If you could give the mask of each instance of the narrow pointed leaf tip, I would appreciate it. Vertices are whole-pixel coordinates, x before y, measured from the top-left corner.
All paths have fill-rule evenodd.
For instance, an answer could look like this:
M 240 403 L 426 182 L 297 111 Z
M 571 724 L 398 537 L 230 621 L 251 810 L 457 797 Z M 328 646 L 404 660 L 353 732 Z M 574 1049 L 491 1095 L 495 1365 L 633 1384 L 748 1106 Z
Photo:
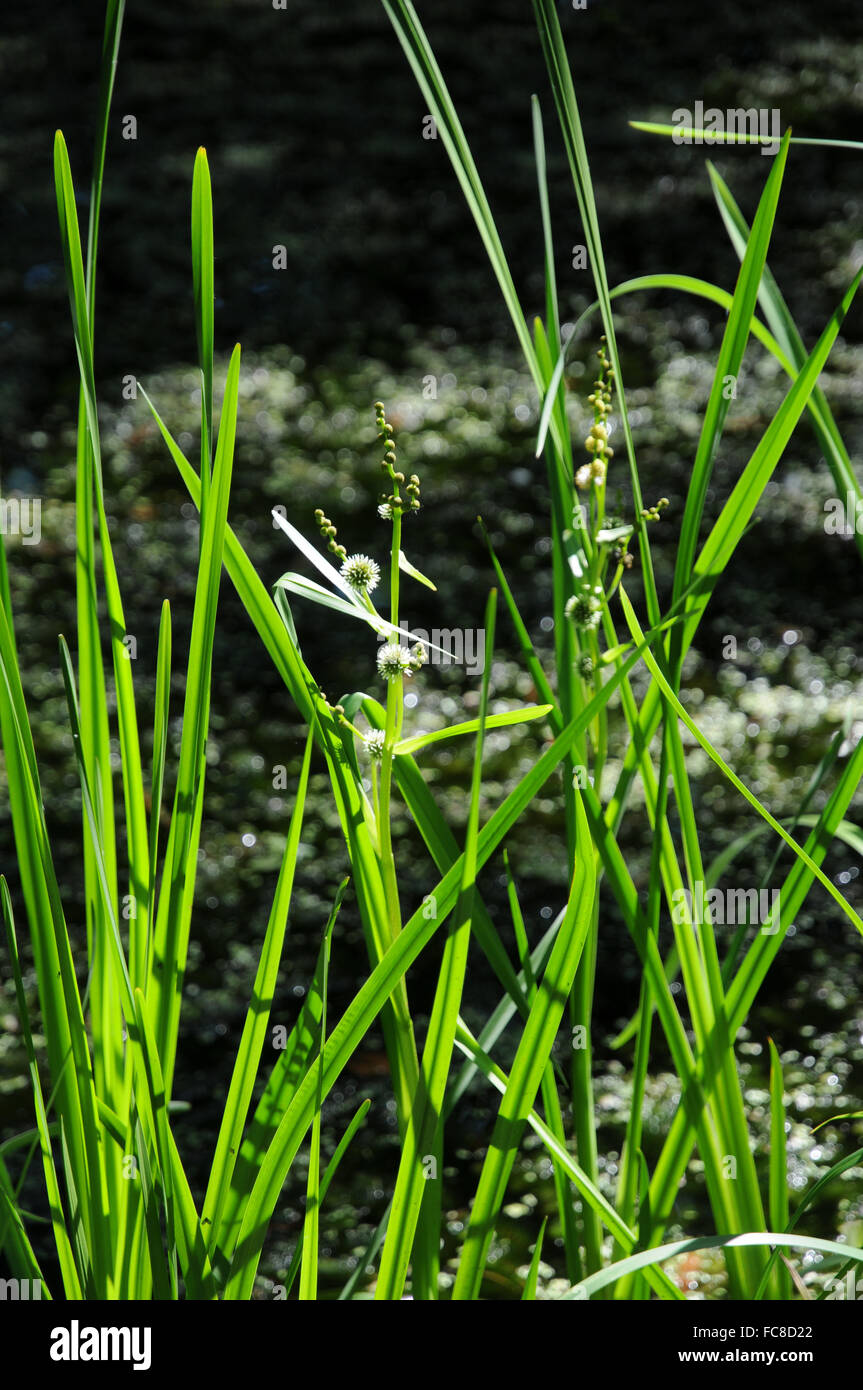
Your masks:
M 399 550 L 399 569 L 430 589 L 436 592 L 436 585 L 411 564 L 405 556 L 403 551 Z
M 355 607 L 363 608 L 356 593 L 344 579 L 338 570 L 321 556 L 318 552 L 292 524 L 283 517 L 277 508 L 273 508 L 271 514 L 274 520 L 312 564 L 341 592 L 346 596 Z

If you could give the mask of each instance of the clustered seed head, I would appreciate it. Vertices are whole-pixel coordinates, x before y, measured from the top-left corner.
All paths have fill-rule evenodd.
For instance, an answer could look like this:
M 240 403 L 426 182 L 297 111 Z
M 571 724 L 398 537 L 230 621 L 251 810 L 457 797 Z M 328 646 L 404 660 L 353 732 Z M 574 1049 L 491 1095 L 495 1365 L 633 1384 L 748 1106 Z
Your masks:
M 371 759 L 377 761 L 381 759 L 383 755 L 385 740 L 385 734 L 383 730 L 372 730 L 364 737 L 364 746 L 367 753 Z
M 592 484 L 598 487 L 605 483 L 608 465 L 614 453 L 608 442 L 608 429 L 605 422 L 611 411 L 611 402 L 614 378 L 614 372 L 605 350 L 605 337 L 603 336 L 597 355 L 600 363 L 599 375 L 594 383 L 594 392 L 589 395 L 588 400 L 594 411 L 594 423 L 584 442 L 585 450 L 591 457 L 588 463 L 581 465 L 575 473 L 576 486 L 583 491 Z
M 615 546 L 610 552 L 612 561 L 616 564 L 622 564 L 625 568 L 630 569 L 633 564 L 633 556 L 624 546 Z
M 417 474 L 411 474 L 406 487 L 406 491 L 409 497 L 409 508 L 413 511 L 418 511 L 420 507 L 420 480 Z
M 571 618 L 577 628 L 586 631 L 597 627 L 600 621 L 602 608 L 601 596 L 603 590 L 597 585 L 592 587 L 587 587 L 569 599 L 565 608 L 566 615 Z
M 669 506 L 669 499 L 665 497 L 661 497 L 657 503 L 649 508 L 642 509 L 641 514 L 642 519 L 646 522 L 651 522 L 659 520 L 662 511 Z
M 326 539 L 328 548 L 338 559 L 345 561 L 347 553 L 344 547 L 336 542 L 337 529 L 321 508 L 316 508 L 314 514 L 321 536 Z
M 579 657 L 577 665 L 579 673 L 585 680 L 589 680 L 594 676 L 595 664 L 593 659 L 589 654 L 585 653 Z
M 341 575 L 354 590 L 361 593 L 369 593 L 375 589 L 380 579 L 380 569 L 377 563 L 365 554 L 356 554 L 344 559 L 341 569 Z
M 406 483 L 405 474 L 396 468 L 397 456 L 392 424 L 387 421 L 383 403 L 377 400 L 374 405 L 378 436 L 385 450 L 380 467 L 388 475 L 393 484 L 392 492 L 382 494 L 378 507 L 378 513 L 384 520 L 393 520 L 395 516 L 408 511 L 415 512 L 420 509 L 420 480 L 416 474 L 410 474 L 410 480 Z M 403 486 L 407 495 L 403 495 L 400 490 Z

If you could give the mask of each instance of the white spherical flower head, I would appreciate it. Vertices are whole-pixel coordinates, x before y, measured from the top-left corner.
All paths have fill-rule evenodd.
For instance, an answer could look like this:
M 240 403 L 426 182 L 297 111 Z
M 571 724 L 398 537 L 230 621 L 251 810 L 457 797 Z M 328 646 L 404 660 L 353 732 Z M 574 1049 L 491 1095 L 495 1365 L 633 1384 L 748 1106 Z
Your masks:
M 398 643 L 387 643 L 378 650 L 377 657 L 377 664 L 379 672 L 390 682 L 411 672 L 412 662 L 409 652 Z
M 601 600 L 602 589 L 598 586 L 594 586 L 593 590 L 587 589 L 569 599 L 565 607 L 565 611 L 579 629 L 588 630 L 596 627 L 600 624 L 602 607 Z
M 372 730 L 369 734 L 365 736 L 364 743 L 366 751 L 370 758 L 376 761 L 381 759 L 384 751 L 385 734 L 383 730 Z
M 379 517 L 385 520 L 392 520 L 393 515 L 391 503 L 384 502 L 378 505 L 377 510 Z
M 369 557 L 363 554 L 356 554 L 346 558 L 343 562 L 341 568 L 341 575 L 353 589 L 363 593 L 370 593 L 378 584 L 380 577 L 380 569 L 377 563 Z

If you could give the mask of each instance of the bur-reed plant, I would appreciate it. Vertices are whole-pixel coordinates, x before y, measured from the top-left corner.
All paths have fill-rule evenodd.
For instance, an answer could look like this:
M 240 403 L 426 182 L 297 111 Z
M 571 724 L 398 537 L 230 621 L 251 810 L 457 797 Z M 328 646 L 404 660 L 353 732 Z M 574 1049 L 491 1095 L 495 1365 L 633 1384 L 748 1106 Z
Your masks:
M 556 1210 L 540 1221 L 521 1297 L 536 1299 L 549 1219 L 560 1227 L 569 1297 L 683 1298 L 664 1264 L 681 1251 L 721 1248 L 733 1297 L 790 1298 L 796 1289 L 779 1254 L 814 1248 L 854 1263 L 863 1250 L 795 1231 L 826 1177 L 789 1209 L 781 1061 L 771 1047 L 771 1160 L 766 1187 L 756 1168 L 734 1046 L 789 926 L 817 879 L 859 932 L 863 924 L 821 867 L 834 836 L 853 836 L 845 817 L 863 771 L 863 740 L 840 767 L 835 752 L 813 771 L 813 788 L 830 785 L 823 809 L 783 825 L 738 778 L 681 702 L 682 663 L 797 423 L 807 410 L 842 491 L 858 484 L 818 379 L 861 279 L 857 276 L 808 354 L 765 262 L 791 142 L 787 134 L 771 167 L 751 230 L 715 170 L 712 186 L 742 267 L 734 292 L 669 274 L 609 288 L 579 113 L 555 6 L 536 0 L 534 10 L 584 228 L 601 327 L 590 434 L 575 439 L 567 399 L 541 111 L 533 98 L 533 132 L 545 260 L 546 318 L 526 323 L 470 149 L 413 5 L 382 0 L 425 96 L 487 248 L 542 406 L 537 455 L 545 455 L 551 510 L 555 651 L 552 671 L 541 665 L 501 562 L 489 543 L 491 588 L 484 612 L 485 647 L 477 716 L 427 735 L 405 729 L 405 682 L 420 677 L 429 650 L 399 623 L 402 580 L 433 586 L 405 554 L 403 519 L 421 508 L 421 479 L 400 471 L 398 439 L 382 402 L 375 403 L 384 488 L 378 512 L 389 527 L 388 557 L 348 553 L 322 509 L 314 516 L 323 548 L 278 508 L 273 520 L 326 584 L 289 569 L 269 591 L 227 521 L 240 384 L 240 347 L 231 354 L 216 425 L 212 192 L 205 151 L 194 159 L 191 230 L 194 298 L 201 384 L 200 457 L 196 468 L 141 387 L 201 522 L 178 765 L 167 760 L 172 619 L 166 602 L 159 630 L 152 765 L 145 770 L 121 592 L 107 517 L 94 368 L 96 250 L 107 125 L 124 5 L 109 0 L 88 234 L 82 246 L 71 168 L 61 133 L 54 148 L 58 210 L 80 377 L 76 503 L 77 667 L 62 636 L 59 654 L 81 787 L 87 951 L 67 928 L 16 647 L 5 555 L 0 561 L 0 723 L 23 903 L 36 970 L 48 1070 L 38 1058 L 24 990 L 13 897 L 4 878 L 0 894 L 34 1098 L 34 1127 L 0 1149 L 0 1245 L 17 1278 L 43 1279 L 20 1189 L 25 1170 L 39 1152 L 59 1271 L 45 1295 L 73 1299 L 247 1299 L 253 1296 L 270 1222 L 301 1146 L 310 1138 L 305 1221 L 283 1292 L 317 1298 L 320 1212 L 336 1170 L 369 1107 L 363 1102 L 322 1173 L 321 1116 L 328 1093 L 377 1017 L 383 1026 L 398 1116 L 399 1154 L 388 1211 L 340 1297 L 478 1299 L 512 1170 L 529 1126 L 552 1159 Z M 307 727 L 305 747 L 278 879 L 206 1189 L 196 1201 L 171 1127 L 184 977 L 194 919 L 217 607 L 223 566 Z M 682 519 L 642 495 L 610 304 L 636 287 L 690 291 L 719 303 L 728 314 Z M 709 861 L 695 812 L 681 724 L 792 859 L 775 914 L 753 934 L 747 921 L 724 959 L 706 893 L 734 860 Z M 253 1108 L 296 876 L 312 760 L 324 761 L 350 867 L 332 905 L 302 1011 Z M 642 967 L 639 1009 L 620 1042 L 633 1042 L 631 1109 L 614 1200 L 601 1182 L 593 1087 L 594 980 L 607 894 L 614 895 Z M 787 394 L 703 540 L 705 497 L 729 405 L 722 384 L 737 376 L 751 334 L 776 355 L 791 380 Z M 510 830 L 562 769 L 566 831 L 559 857 L 568 888 L 558 916 L 535 941 L 506 848 Z M 440 1267 L 447 1120 L 478 1077 L 500 1095 L 452 1283 Z M 386 702 L 358 690 L 331 702 L 304 661 L 291 602 L 298 599 L 365 626 Z M 551 737 L 534 764 L 493 810 L 486 807 L 481 776 L 487 729 L 543 720 Z M 421 756 L 451 736 L 474 739 L 464 838 L 457 840 L 421 770 Z M 360 912 L 370 973 L 333 1027 L 327 1014 L 328 972 L 346 894 Z M 680 1081 L 680 1102 L 651 1170 L 642 1133 L 655 1015 Z M 512 623 L 538 703 L 502 714 L 488 714 L 498 604 Z M 391 812 L 399 797 L 428 847 L 432 889 L 411 916 L 404 911 Z M 714 1227 L 666 1240 L 675 1194 L 696 1151 L 705 1175 Z M 470 940 L 485 952 L 503 993 L 477 1037 L 461 1016 Z M 619 842 L 637 778 L 653 846 L 646 896 L 633 880 Z M 410 968 L 440 929 L 445 939 L 430 1018 L 419 1037 L 406 983 Z M 477 887 L 478 872 L 501 852 L 516 959 Z M 654 576 L 649 531 L 679 524 L 673 587 L 664 604 Z M 619 776 L 609 791 L 610 700 L 618 702 L 627 734 Z M 611 473 L 622 467 L 629 484 L 630 514 L 613 516 L 606 502 Z M 688 910 L 672 916 L 675 947 L 663 957 L 659 921 L 685 887 Z M 113 710 L 120 741 L 120 799 L 109 753 Z M 163 845 L 159 814 L 173 782 L 171 825 Z M 508 1071 L 494 1057 L 504 1032 L 514 1044 Z M 650 681 L 639 703 L 630 677 L 642 665 Z M 573 1042 L 564 1068 L 554 1048 L 563 1028 Z M 642 576 L 641 618 L 630 594 L 630 573 Z M 860 1151 L 837 1163 L 828 1178 L 860 1161 Z M 617 423 L 627 460 L 614 457 Z M 113 682 L 102 657 L 108 635 Z
M 555 705 L 550 722 L 557 729 L 606 688 L 623 657 L 622 637 L 643 635 L 624 584 L 634 549 L 639 557 L 647 622 L 668 631 L 643 654 L 652 680 L 639 708 L 627 678 L 621 684 L 621 706 L 629 736 L 618 782 L 603 805 L 598 794 L 609 749 L 604 708 L 567 757 L 565 779 L 570 864 L 575 857 L 574 810 L 578 784 L 595 849 L 598 889 L 606 881 L 625 919 L 644 968 L 639 1013 L 624 1037 L 635 1039 L 631 1110 L 618 1180 L 617 1209 L 625 1221 L 638 1224 L 640 1244 L 659 1242 L 694 1145 L 701 1159 L 720 1242 L 732 1238 L 726 1255 L 730 1290 L 737 1297 L 788 1296 L 791 1286 L 757 1248 L 758 1232 L 791 1230 L 808 1205 L 807 1195 L 789 1223 L 784 1144 L 771 1149 L 770 1200 L 765 1208 L 750 1147 L 748 1122 L 733 1046 L 786 932 L 816 877 L 860 930 L 860 920 L 820 867 L 832 835 L 854 833 L 844 818 L 863 770 L 859 743 L 838 777 L 820 817 L 782 827 L 735 776 L 679 703 L 682 665 L 716 585 L 727 568 L 800 417 L 807 410 L 838 487 L 858 498 L 860 489 L 839 431 L 817 380 L 860 282 L 859 272 L 809 355 L 766 261 L 792 136 L 787 132 L 771 168 L 751 230 L 717 171 L 708 166 L 720 213 L 742 266 L 733 295 L 708 282 L 673 274 L 647 276 L 609 287 L 581 119 L 557 11 L 548 0 L 534 0 L 533 7 L 578 206 L 597 299 L 562 342 L 542 116 L 536 95 L 531 108 L 544 253 L 546 312 L 530 333 L 471 150 L 419 16 L 409 0 L 382 0 L 480 231 L 542 405 L 537 456 L 545 455 L 551 506 L 555 650 L 554 675 L 542 670 L 496 555 L 490 556 L 540 697 Z M 655 581 L 649 533 L 668 499 L 644 506 L 617 345 L 611 300 L 646 289 L 677 290 L 714 301 L 728 312 L 679 532 L 672 594 L 663 610 Z M 781 913 L 763 923 L 744 954 L 739 939 L 723 962 L 704 893 L 715 880 L 705 867 L 679 724 L 683 723 L 733 785 L 796 855 L 780 891 Z M 700 547 L 704 506 L 719 443 L 750 334 L 774 354 L 791 380 L 789 391 Z M 640 1145 L 653 1013 L 658 1014 L 682 1087 L 681 1102 L 657 1164 L 649 1174 Z M 603 332 L 599 375 L 589 399 L 596 421 L 584 443 L 573 440 L 564 387 L 565 360 L 584 323 L 598 314 Z M 574 1146 L 591 1184 L 599 1183 L 590 1046 L 573 1050 L 571 1085 Z M 586 1201 L 578 1235 L 561 1207 L 569 1276 L 587 1271 L 577 1294 L 616 1282 L 601 1272 L 603 1223 L 597 1204 Z M 619 849 L 619 833 L 636 776 L 640 778 L 654 847 L 644 907 Z M 605 516 L 610 451 L 607 423 L 613 404 L 623 439 L 632 511 L 629 520 Z M 570 1021 L 589 1041 L 599 916 L 596 909 L 570 1002 Z M 676 944 L 664 963 L 658 951 L 660 911 L 686 884 L 693 911 L 682 921 L 672 913 Z M 669 983 L 680 972 L 694 1032 L 693 1047 Z M 621 1265 L 617 1297 L 643 1296 L 646 1287 Z M 773 1133 L 782 1128 L 778 1059 L 773 1058 Z M 812 825 L 804 845 L 793 837 L 797 826 Z M 471 1286 L 461 1266 L 455 1295 Z M 623 624 L 609 604 L 618 590 Z M 678 846 L 670 830 L 672 811 L 680 826 Z M 826 765 L 813 769 L 813 787 L 824 779 Z M 658 730 L 662 736 L 658 758 L 650 749 Z M 632 123 L 668 135 L 674 128 Z

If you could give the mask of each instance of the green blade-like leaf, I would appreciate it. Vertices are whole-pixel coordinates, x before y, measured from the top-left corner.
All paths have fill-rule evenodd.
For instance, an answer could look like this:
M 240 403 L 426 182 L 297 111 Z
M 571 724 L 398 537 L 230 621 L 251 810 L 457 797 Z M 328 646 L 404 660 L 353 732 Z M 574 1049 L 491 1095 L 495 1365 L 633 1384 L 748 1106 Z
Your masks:
M 328 1189 L 346 1151 L 355 1135 L 364 1122 L 371 1105 L 371 1100 L 367 1098 L 362 1103 L 352 1118 L 327 1166 L 320 1184 L 319 1201 L 322 1206 L 326 1197 Z M 285 1293 L 289 1294 L 300 1266 L 303 1246 L 303 1236 L 301 1232 L 285 1282 Z
M 44 1028 L 47 1038 L 49 1062 L 55 1087 L 57 1113 L 63 1123 L 67 1190 L 80 1198 L 78 1227 L 76 1235 L 77 1267 L 88 1295 L 108 1286 L 111 1257 L 102 1140 L 96 1105 L 92 1066 L 74 964 L 44 818 L 43 801 L 19 669 L 5 608 L 0 607 L 0 716 L 9 800 L 22 886 L 30 926 Z
M 841 893 L 806 852 L 737 777 L 703 733 L 697 727 L 674 693 L 649 650 L 645 649 L 644 658 L 654 679 L 678 716 L 731 783 L 793 851 L 829 892 L 858 931 L 863 935 L 863 922 Z M 631 604 L 625 591 L 621 585 L 620 594 L 625 616 L 634 640 L 640 641 L 643 636 Z
M 167 745 L 170 699 L 172 637 L 170 607 L 166 599 L 161 609 L 157 654 L 156 687 L 154 708 L 153 757 L 151 784 L 150 829 L 150 902 L 154 901 L 160 825 Z M 135 981 L 145 980 L 151 965 L 148 948 L 142 969 L 132 962 L 132 974 Z
M 526 1121 L 542 1141 L 552 1158 L 564 1168 L 587 1204 L 595 1211 L 623 1249 L 630 1253 L 637 1248 L 637 1236 L 571 1155 L 566 1146 L 552 1131 L 535 1110 L 531 1108 Z M 503 1097 L 506 1093 L 510 1078 L 481 1048 L 464 1023 L 460 1021 L 457 1039 L 457 1045 Z M 652 1271 L 646 1276 L 653 1289 L 663 1298 L 682 1299 L 683 1295 L 662 1271 Z
M 145 1000 L 141 991 L 135 990 L 136 1023 L 139 1033 L 144 1073 L 154 1125 L 154 1135 L 166 1207 L 169 1255 L 176 1253 L 185 1282 L 188 1297 L 195 1300 L 215 1299 L 217 1294 L 204 1239 L 190 1189 L 169 1124 L 167 1109 L 167 1095 L 160 1061 L 149 1022 Z
M 14 1277 L 40 1283 L 42 1296 L 49 1301 L 52 1297 L 23 1222 L 16 1193 L 5 1163 L 0 1158 L 0 1244 Z
M 361 608 L 357 604 L 330 592 L 322 586 L 298 574 L 287 572 L 276 581 L 277 587 L 349 616 L 363 620 L 374 628 L 382 628 L 384 620 L 377 619 L 375 614 Z
M 553 0 L 533 0 L 533 8 L 578 203 L 590 266 L 594 281 L 609 355 L 614 372 L 615 389 L 625 444 L 648 611 L 652 625 L 659 621 L 660 608 L 656 588 L 647 526 L 642 517 L 643 502 L 612 312 L 607 275 L 586 146 L 579 109 L 557 10 Z
M 63 1283 L 64 1293 L 67 1299 L 81 1299 L 83 1294 L 69 1237 L 51 1143 L 44 1100 L 21 970 L 11 898 L 5 877 L 0 875 L 0 897 L 8 947 L 14 977 L 19 1020 L 27 1054 L 44 1173 L 48 1196 L 51 1221 Z
M 240 358 L 239 344 L 234 348 L 227 375 L 213 471 L 212 490 L 203 526 L 188 662 L 179 771 L 154 939 L 153 970 L 148 998 L 158 1055 L 164 1070 L 166 1093 L 170 1097 L 176 1047 L 177 1024 L 187 949 L 201 815 L 205 760 L 204 752 L 209 720 L 209 696 L 215 627 L 236 432 Z
M 522 1295 L 522 1301 L 535 1301 L 536 1297 L 539 1269 L 541 1263 L 543 1242 L 548 1218 L 544 1218 L 537 1238 Z
M 497 594 L 492 589 L 485 612 L 485 654 L 464 853 L 459 894 L 446 942 L 421 1064 L 420 1076 L 402 1151 L 376 1289 L 376 1299 L 391 1301 L 401 1299 L 426 1181 L 440 1181 L 439 1174 L 425 1171 L 426 1153 L 439 1147 L 442 1104 L 450 1069 L 464 981 L 474 906 L 483 747 L 488 708 L 490 672 L 492 666 Z
M 788 152 L 788 135 L 786 135 L 771 168 L 746 247 L 717 360 L 712 386 L 705 413 L 686 501 L 675 565 L 674 598 L 688 585 L 714 459 L 732 397 L 727 388 L 729 381 L 737 382 L 749 336 L 749 327 L 755 308 L 778 204 Z M 679 649 L 680 633 L 676 639 Z
M 644 132 L 675 137 L 675 143 L 689 143 L 694 140 L 698 143 L 711 144 L 755 143 L 760 144 L 775 144 L 775 138 L 771 135 L 766 135 L 731 132 L 720 132 L 698 128 L 643 121 L 628 121 L 630 127 Z M 790 143 L 799 145 L 822 146 L 853 149 L 863 149 L 863 142 L 840 139 L 830 139 L 790 136 Z
M 202 386 L 201 412 L 202 416 L 201 444 L 202 509 L 205 513 L 210 481 L 213 430 L 214 272 L 213 216 L 211 180 L 205 149 L 201 146 L 196 153 L 193 175 L 191 223 L 191 235 L 196 334 Z
M 407 559 L 402 550 L 399 550 L 399 569 L 426 587 L 436 592 L 436 585 L 411 564 Z
M 311 759 L 313 736 L 310 731 L 307 741 L 295 801 L 272 906 L 256 974 L 251 1003 L 248 1010 L 232 1076 L 202 1211 L 202 1225 L 208 1232 L 208 1246 L 212 1253 L 221 1240 L 223 1207 L 233 1176 L 266 1036 L 284 944 L 301 835 Z
M 701 583 L 697 597 L 689 603 L 682 644 L 683 651 L 688 647 L 715 586 L 750 520 L 754 510 L 796 426 L 828 357 L 841 325 L 858 289 L 863 273 L 861 268 L 838 306 L 770 424 L 717 519 L 693 567 L 693 577 Z
M 395 746 L 395 754 L 413 754 L 433 744 L 448 738 L 477 732 L 480 726 L 478 718 L 440 729 L 427 734 L 416 735 L 400 741 Z M 555 706 L 547 704 L 519 709 L 500 714 L 486 716 L 485 729 L 507 727 L 545 717 Z
M 439 136 L 445 147 L 489 257 L 527 362 L 536 383 L 540 384 L 533 348 L 496 226 L 464 132 L 428 39 L 410 0 L 383 0 L 383 5 L 427 103 Z
M 592 918 L 596 880 L 595 857 L 581 799 L 576 800 L 579 828 L 576 865 L 564 919 L 522 1034 L 479 1181 L 453 1291 L 453 1299 L 476 1299 L 496 1222 L 523 1129 L 535 1097 L 554 1042 Z
M 318 1065 L 318 1088 L 315 1113 L 313 1118 L 302 1242 L 299 1297 L 301 1301 L 314 1301 L 317 1296 L 318 1272 L 318 1241 L 320 1206 L 320 1165 L 323 1051 L 326 1040 L 326 1022 L 329 966 L 333 929 L 346 890 L 350 880 L 346 878 L 339 887 L 325 930 L 318 967 L 311 988 L 320 1001 L 321 1025 Z
M 772 1039 L 768 1039 L 770 1054 L 770 1152 L 769 1175 L 769 1217 L 771 1228 L 779 1230 L 787 1230 L 789 1219 L 789 1192 L 784 1095 L 782 1067 L 778 1051 Z M 786 1298 L 790 1297 L 790 1282 L 786 1274 L 782 1281 Z
M 832 415 L 829 404 L 821 388 L 815 385 L 809 405 L 815 431 L 843 501 L 849 493 L 853 496 L 855 520 L 863 505 L 863 495 L 848 453 Z M 771 272 L 765 266 L 759 291 L 759 299 L 768 325 L 793 369 L 799 372 L 806 360 L 805 347 L 787 305 Z M 729 189 L 709 160 L 707 167 L 718 206 L 736 253 L 741 257 L 749 234 L 748 226 Z M 863 536 L 855 525 L 853 532 L 858 551 L 863 558 Z
M 372 610 L 364 607 L 356 601 L 349 601 L 331 593 L 316 582 L 289 571 L 275 582 L 277 587 L 366 623 L 380 634 L 389 636 L 393 639 L 400 635 L 415 641 L 419 640 L 406 629 L 391 623 Z M 423 645 L 448 656 L 447 650 L 423 638 Z
M 813 1237 L 801 1237 L 775 1232 L 759 1232 L 680 1240 L 666 1244 L 652 1250 L 635 1254 L 589 1277 L 562 1295 L 562 1300 L 584 1300 L 630 1273 L 650 1267 L 681 1254 L 707 1249 L 743 1248 L 776 1245 L 784 1248 L 801 1249 L 813 1249 L 863 1262 L 863 1250 L 836 1242 Z

